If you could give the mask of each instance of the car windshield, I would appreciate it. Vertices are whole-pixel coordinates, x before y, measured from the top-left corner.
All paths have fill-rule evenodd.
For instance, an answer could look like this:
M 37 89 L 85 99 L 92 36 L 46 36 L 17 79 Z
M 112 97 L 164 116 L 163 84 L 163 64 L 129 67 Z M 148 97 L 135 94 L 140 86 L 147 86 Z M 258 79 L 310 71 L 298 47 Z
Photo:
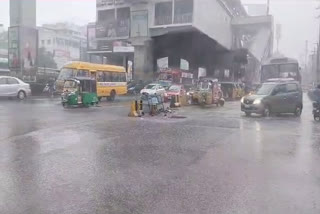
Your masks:
M 170 87 L 169 90 L 169 91 L 176 92 L 177 92 L 181 90 L 181 86 L 174 85 Z
M 275 84 L 262 84 L 262 86 L 257 90 L 256 95 L 269 95 L 275 86 Z
M 159 81 L 159 84 L 164 87 L 169 87 L 170 86 L 170 82 L 166 81 Z
M 148 85 L 147 84 L 146 89 L 155 89 L 156 87 L 156 85 Z

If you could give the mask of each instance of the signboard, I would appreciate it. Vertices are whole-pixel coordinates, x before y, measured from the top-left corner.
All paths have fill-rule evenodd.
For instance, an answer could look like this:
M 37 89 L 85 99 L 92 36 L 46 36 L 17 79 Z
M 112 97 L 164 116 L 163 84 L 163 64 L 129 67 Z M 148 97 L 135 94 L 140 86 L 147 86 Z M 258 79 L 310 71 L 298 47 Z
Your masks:
M 32 76 L 31 72 L 35 74 L 37 67 L 37 60 L 38 40 L 38 33 L 37 29 L 25 27 L 20 27 L 20 50 L 21 64 L 22 70 Z
M 117 41 L 115 42 L 113 42 L 113 52 L 122 53 L 120 52 L 125 53 L 133 53 L 134 51 L 134 47 L 131 45 L 125 42 Z
M 96 24 L 89 24 L 87 27 L 87 46 L 88 44 L 87 49 L 90 50 L 95 50 L 97 49 L 96 32 Z
M 21 27 L 17 26 L 15 27 L 10 27 L 9 30 L 8 47 L 9 45 L 8 55 L 9 65 L 10 71 L 15 72 L 17 76 L 27 81 L 35 81 L 36 74 L 37 70 L 38 38 L 38 30 L 34 28 L 28 27 Z
M 126 3 L 126 0 L 97 0 L 96 3 L 97 7 L 111 6 L 114 5 L 121 5 Z
M 122 37 L 121 38 L 125 37 L 125 38 L 129 37 L 129 20 L 118 20 L 114 21 L 110 21 L 108 22 L 98 23 L 96 25 L 96 38 L 111 38 L 109 39 L 118 38 Z

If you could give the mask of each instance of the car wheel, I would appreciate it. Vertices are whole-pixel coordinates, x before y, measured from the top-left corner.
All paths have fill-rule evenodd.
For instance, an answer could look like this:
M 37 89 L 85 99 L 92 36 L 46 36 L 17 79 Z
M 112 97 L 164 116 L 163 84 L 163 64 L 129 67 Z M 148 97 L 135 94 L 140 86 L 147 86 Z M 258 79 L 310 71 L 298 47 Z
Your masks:
M 294 113 L 296 117 L 300 117 L 302 113 L 302 109 L 301 106 L 297 106 Z
M 26 97 L 26 95 L 24 91 L 19 91 L 17 96 L 19 100 L 24 100 Z
M 251 113 L 249 112 L 245 112 L 245 115 L 248 117 L 252 116 L 251 115 Z
M 320 121 L 320 116 L 316 115 L 314 115 L 314 120 L 318 122 Z
M 263 116 L 266 117 L 270 117 L 271 111 L 270 112 L 270 107 L 268 106 L 267 105 L 264 109 Z

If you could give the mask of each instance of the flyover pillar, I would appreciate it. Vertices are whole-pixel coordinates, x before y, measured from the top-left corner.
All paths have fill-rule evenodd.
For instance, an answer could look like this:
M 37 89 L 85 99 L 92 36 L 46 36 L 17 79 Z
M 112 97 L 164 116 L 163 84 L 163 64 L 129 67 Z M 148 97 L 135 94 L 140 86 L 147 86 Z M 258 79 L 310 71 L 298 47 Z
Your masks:
M 147 80 L 151 80 L 153 79 L 154 69 L 153 63 L 154 61 L 152 40 L 150 39 L 146 39 L 138 38 L 140 39 L 132 40 L 132 44 L 135 48 L 134 57 L 134 63 L 133 70 L 134 68 L 133 74 L 134 74 L 133 78 L 138 81 L 141 80 L 145 81 Z

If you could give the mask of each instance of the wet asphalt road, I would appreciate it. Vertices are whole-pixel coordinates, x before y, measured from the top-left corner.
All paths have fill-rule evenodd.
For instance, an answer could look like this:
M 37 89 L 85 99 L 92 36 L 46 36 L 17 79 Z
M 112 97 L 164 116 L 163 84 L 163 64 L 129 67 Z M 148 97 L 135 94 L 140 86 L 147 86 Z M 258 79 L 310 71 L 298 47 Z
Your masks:
M 209 108 L 189 107 L 178 110 L 177 114 L 187 116 L 187 119 L 170 119 L 162 117 L 128 118 L 128 104 L 125 99 L 114 103 L 103 103 L 100 107 L 85 109 L 63 109 L 57 99 L 30 99 L 24 102 L 0 100 L 0 214 L 36 214 L 40 213 L 77 214 L 105 213 L 110 214 L 169 214 L 202 213 L 280 213 L 320 213 L 320 124 L 313 122 L 310 102 L 306 100 L 304 112 L 301 118 L 290 116 L 273 117 L 267 119 L 258 117 L 246 118 L 239 112 L 239 102 L 230 102 L 223 108 Z

